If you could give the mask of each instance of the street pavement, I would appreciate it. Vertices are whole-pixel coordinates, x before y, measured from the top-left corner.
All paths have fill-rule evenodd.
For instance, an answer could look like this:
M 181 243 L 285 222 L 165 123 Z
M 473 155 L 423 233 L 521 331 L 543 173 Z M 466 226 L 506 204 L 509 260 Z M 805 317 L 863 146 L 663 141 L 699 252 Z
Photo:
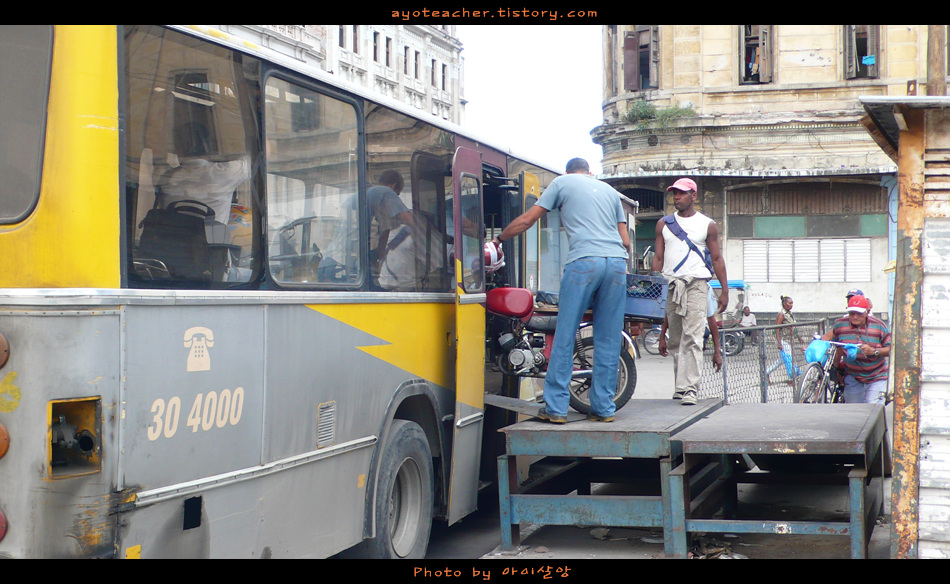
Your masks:
M 478 512 L 451 527 L 437 523 L 433 528 L 427 559 L 526 560 L 552 562 L 592 559 L 665 559 L 662 529 L 605 527 L 597 526 L 552 526 L 522 525 L 521 544 L 512 550 L 501 550 L 499 511 L 496 491 L 490 488 L 480 499 Z M 725 535 L 716 534 L 699 539 L 705 548 L 698 549 L 698 557 L 706 559 L 841 559 L 850 557 L 849 538 L 844 536 L 798 536 L 755 534 Z M 743 510 L 779 509 L 783 519 L 794 520 L 798 517 L 832 516 L 837 520 L 847 516 L 848 504 L 847 490 L 841 487 L 813 487 L 766 485 L 740 485 L 739 497 Z M 638 380 L 634 398 L 625 408 L 636 407 L 636 399 L 668 399 L 672 393 L 672 360 L 641 351 L 641 358 L 637 360 Z M 873 559 L 887 559 L 890 552 L 889 525 L 879 520 L 869 544 L 868 556 Z M 884 489 L 885 506 L 884 519 L 890 519 L 890 479 L 886 479 Z M 613 485 L 601 487 L 610 490 Z

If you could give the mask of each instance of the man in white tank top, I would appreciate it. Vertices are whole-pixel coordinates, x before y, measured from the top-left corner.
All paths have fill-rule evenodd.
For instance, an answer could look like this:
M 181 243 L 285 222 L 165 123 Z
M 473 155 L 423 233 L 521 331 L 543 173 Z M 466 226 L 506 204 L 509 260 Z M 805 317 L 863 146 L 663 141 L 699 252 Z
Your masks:
M 728 287 L 725 264 L 721 253 L 716 223 L 695 209 L 697 187 L 693 179 L 681 178 L 666 190 L 673 192 L 673 201 L 676 213 L 659 221 L 656 228 L 655 255 L 653 261 L 653 271 L 662 273 L 669 281 L 669 287 L 666 311 L 669 337 L 666 348 L 660 347 L 662 356 L 673 354 L 675 382 L 673 399 L 681 399 L 683 405 L 695 405 L 701 377 L 701 364 L 703 357 L 703 337 L 707 316 L 708 280 L 715 275 L 721 284 L 721 293 L 718 300 L 718 312 L 725 310 L 728 305 Z M 676 234 L 681 230 L 685 233 L 686 241 Z

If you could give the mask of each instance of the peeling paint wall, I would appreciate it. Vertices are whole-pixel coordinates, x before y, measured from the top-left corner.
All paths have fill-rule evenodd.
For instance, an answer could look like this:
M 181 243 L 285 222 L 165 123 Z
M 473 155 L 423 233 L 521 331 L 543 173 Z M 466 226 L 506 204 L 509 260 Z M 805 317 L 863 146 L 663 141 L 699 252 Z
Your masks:
M 950 558 L 950 361 L 946 357 L 950 352 L 950 208 L 950 117 L 944 109 L 926 111 L 925 127 L 923 211 L 924 215 L 921 251 L 923 276 L 921 302 L 920 339 L 921 365 L 919 407 L 919 429 L 920 435 L 919 468 L 918 558 Z

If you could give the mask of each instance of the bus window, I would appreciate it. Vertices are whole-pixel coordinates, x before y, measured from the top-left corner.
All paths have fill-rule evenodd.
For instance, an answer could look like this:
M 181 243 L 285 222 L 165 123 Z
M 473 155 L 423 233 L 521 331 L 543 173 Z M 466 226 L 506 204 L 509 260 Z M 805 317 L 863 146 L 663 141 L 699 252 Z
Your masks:
M 461 207 L 460 215 L 462 239 L 461 245 L 456 247 L 456 253 L 461 253 L 461 282 L 463 290 L 469 293 L 482 291 L 484 286 L 484 273 L 483 238 L 480 227 L 482 210 L 481 191 L 479 180 L 474 176 L 462 174 L 460 187 Z
M 46 105 L 48 100 L 52 46 L 52 27 L 48 25 L 0 25 L 0 83 L 0 196 L 0 223 L 15 223 L 26 217 L 35 206 L 38 196 L 46 126 Z
M 539 222 L 540 233 L 539 250 L 539 290 L 555 292 L 559 291 L 561 276 L 563 272 L 564 263 L 569 247 L 569 242 L 565 231 L 561 228 L 559 210 L 553 210 L 546 213 Z
M 539 225 L 536 223 L 525 232 L 525 278 L 524 287 L 534 292 L 538 292 L 539 278 L 539 253 L 538 249 L 539 241 Z M 525 211 L 531 209 L 537 201 L 537 197 L 531 196 L 525 196 Z
M 451 289 L 451 276 L 448 256 L 451 246 L 451 238 L 447 231 L 445 205 L 447 188 L 451 192 L 451 184 L 446 175 L 451 159 L 453 139 L 446 132 L 396 111 L 368 103 L 365 117 L 368 179 L 370 185 L 367 192 L 370 214 L 369 244 L 372 287 L 376 289 L 406 291 L 447 291 Z
M 286 285 L 332 285 L 355 286 L 361 283 L 365 271 L 361 246 L 359 179 L 359 132 L 357 112 L 354 105 L 277 78 L 270 78 L 265 86 L 265 137 L 267 148 L 267 237 L 269 272 L 276 282 Z
M 255 81 L 260 67 L 258 61 L 159 27 L 130 27 L 126 29 L 127 148 L 126 159 L 128 232 L 131 261 L 129 284 L 141 287 L 212 287 L 250 282 L 259 264 L 255 233 L 259 231 L 256 184 L 252 179 L 253 160 L 258 151 L 256 117 L 259 88 Z

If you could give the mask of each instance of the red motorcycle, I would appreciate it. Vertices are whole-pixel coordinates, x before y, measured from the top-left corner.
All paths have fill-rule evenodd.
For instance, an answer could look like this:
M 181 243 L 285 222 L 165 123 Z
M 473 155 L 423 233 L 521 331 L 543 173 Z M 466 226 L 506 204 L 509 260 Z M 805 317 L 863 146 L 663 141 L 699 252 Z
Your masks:
M 544 378 L 547 368 L 557 320 L 556 310 L 557 294 L 538 292 L 539 305 L 552 305 L 552 312 L 536 310 L 535 297 L 529 289 L 501 287 L 490 289 L 487 294 L 487 309 L 490 313 L 506 318 L 505 324 L 497 335 L 497 343 L 492 344 L 492 356 L 495 363 L 503 373 L 514 376 Z M 589 390 L 591 385 L 594 343 L 592 333 L 592 322 L 585 320 L 580 325 L 576 336 L 573 357 L 574 369 L 569 390 L 570 404 L 573 409 L 585 414 L 590 412 Z M 634 394 L 637 377 L 633 339 L 624 331 L 620 355 L 617 389 L 614 398 L 617 411 L 626 404 Z

